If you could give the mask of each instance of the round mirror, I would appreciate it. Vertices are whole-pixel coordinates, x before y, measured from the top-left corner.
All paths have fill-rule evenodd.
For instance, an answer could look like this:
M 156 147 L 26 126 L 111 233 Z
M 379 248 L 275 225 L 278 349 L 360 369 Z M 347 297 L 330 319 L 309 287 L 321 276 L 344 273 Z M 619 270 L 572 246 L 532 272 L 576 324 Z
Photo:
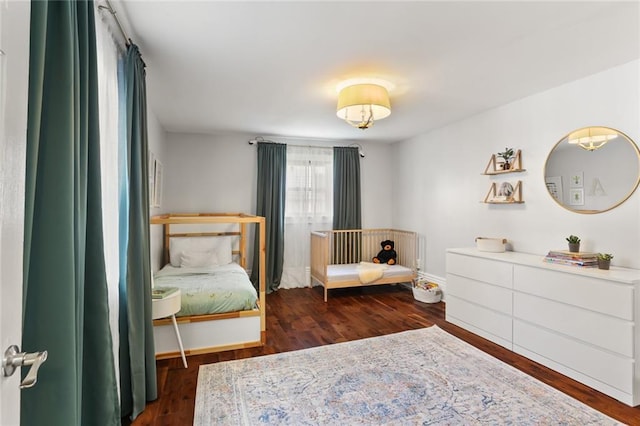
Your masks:
M 634 142 L 622 132 L 606 127 L 586 127 L 572 132 L 565 136 L 554 146 L 547 159 L 544 173 L 546 186 L 553 199 L 562 206 L 574 212 L 587 214 L 600 213 L 615 208 L 631 196 L 640 182 L 640 152 Z

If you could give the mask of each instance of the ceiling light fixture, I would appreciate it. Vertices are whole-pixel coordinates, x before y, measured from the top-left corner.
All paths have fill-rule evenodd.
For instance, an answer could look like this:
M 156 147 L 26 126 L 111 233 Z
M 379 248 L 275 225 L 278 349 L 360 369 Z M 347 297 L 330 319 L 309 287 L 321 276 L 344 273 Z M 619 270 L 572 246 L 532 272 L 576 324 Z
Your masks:
M 372 126 L 375 121 L 383 119 L 387 117 L 391 114 L 389 96 L 386 88 L 377 84 L 355 84 L 343 88 L 338 94 L 337 116 L 353 126 L 364 130 Z
M 588 151 L 594 151 L 604 146 L 609 141 L 619 136 L 618 133 L 611 129 L 604 127 L 588 127 L 573 132 L 568 135 L 568 144 L 576 144 L 580 147 Z

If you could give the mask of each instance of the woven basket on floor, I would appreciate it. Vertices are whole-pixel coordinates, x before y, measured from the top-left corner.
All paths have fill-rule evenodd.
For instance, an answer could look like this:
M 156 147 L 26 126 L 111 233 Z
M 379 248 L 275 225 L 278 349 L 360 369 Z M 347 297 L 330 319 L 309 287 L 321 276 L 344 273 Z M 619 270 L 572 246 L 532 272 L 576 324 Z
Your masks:
M 421 302 L 428 303 L 436 303 L 440 302 L 442 297 L 442 293 L 440 288 L 437 284 L 418 280 L 412 287 L 413 294 L 415 299 Z

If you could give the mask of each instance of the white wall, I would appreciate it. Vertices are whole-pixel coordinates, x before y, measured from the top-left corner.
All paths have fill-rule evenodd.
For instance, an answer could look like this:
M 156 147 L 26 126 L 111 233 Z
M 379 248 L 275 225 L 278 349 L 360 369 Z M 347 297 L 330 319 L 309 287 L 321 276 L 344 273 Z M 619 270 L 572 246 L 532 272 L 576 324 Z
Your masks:
M 213 212 L 236 212 L 251 213 L 255 212 L 256 164 L 255 147 L 248 144 L 249 136 L 215 136 L 192 134 L 182 134 L 168 133 L 167 138 L 167 155 L 165 179 L 165 211 L 174 213 Z
M 163 212 L 232 212 L 255 213 L 256 183 L 256 169 L 257 165 L 256 146 L 247 144 L 255 135 L 241 134 L 204 135 L 168 133 L 166 148 L 165 187 Z M 361 160 L 363 227 L 390 227 L 392 222 L 391 196 L 393 191 L 392 184 L 392 171 L 389 167 L 389 157 L 393 148 L 389 145 L 377 144 L 363 145 L 366 157 Z M 274 137 L 274 141 L 300 145 L 331 146 L 340 144 L 323 141 L 299 140 L 290 140 Z
M 557 142 L 572 130 L 587 126 L 600 125 L 615 128 L 625 133 L 636 142 L 640 141 L 639 61 L 633 62 L 520 100 L 394 145 L 392 167 L 394 171 L 393 226 L 418 231 L 426 242 L 421 267 L 429 274 L 441 278 L 445 276 L 445 249 L 452 247 L 473 246 L 475 236 L 508 238 L 513 250 L 544 255 L 549 249 L 566 249 L 565 237 L 574 233 L 582 238 L 581 250 L 614 253 L 613 265 L 640 268 L 640 192 L 636 191 L 632 197 L 616 209 L 603 213 L 590 215 L 573 213 L 557 205 L 546 191 L 543 172 L 547 155 Z M 525 172 L 491 177 L 481 175 L 491 155 L 506 148 L 522 149 Z M 524 204 L 492 205 L 482 203 L 491 182 L 522 180 Z

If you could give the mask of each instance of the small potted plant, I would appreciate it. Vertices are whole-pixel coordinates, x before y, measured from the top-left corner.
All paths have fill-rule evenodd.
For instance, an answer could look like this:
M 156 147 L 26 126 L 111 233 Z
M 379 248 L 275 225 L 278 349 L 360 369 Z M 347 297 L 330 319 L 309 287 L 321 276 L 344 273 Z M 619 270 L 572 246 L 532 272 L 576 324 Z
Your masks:
M 514 153 L 514 152 L 513 148 L 509 148 L 505 147 L 505 151 L 503 152 L 499 152 L 497 155 L 502 158 L 504 162 L 502 166 L 503 170 L 509 170 L 510 168 L 510 162 L 513 157 Z
M 609 270 L 610 266 L 611 259 L 613 258 L 613 255 L 608 253 L 598 253 L 597 256 L 598 268 L 601 269 L 605 270 Z
M 581 241 L 579 237 L 574 235 L 571 235 L 565 239 L 567 240 L 569 247 L 569 251 L 571 252 L 578 253 L 580 250 L 580 241 Z

